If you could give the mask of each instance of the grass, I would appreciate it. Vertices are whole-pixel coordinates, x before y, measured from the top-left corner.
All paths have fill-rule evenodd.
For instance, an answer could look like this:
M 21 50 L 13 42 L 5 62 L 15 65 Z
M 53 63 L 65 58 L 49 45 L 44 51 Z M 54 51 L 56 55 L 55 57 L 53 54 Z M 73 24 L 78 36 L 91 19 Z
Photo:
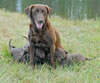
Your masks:
M 72 21 L 56 16 L 52 16 L 50 20 L 51 20 L 52 24 L 59 30 L 61 38 L 62 43 L 64 47 L 70 54 L 75 53 L 80 53 L 85 56 L 90 58 L 97 57 L 99 57 L 91 61 L 88 61 L 83 64 L 78 65 L 78 64 L 73 65 L 68 67 L 69 66 L 62 68 L 58 66 L 56 70 L 50 69 L 50 66 L 46 64 L 40 66 L 35 68 L 34 71 L 28 64 L 24 64 L 22 63 L 18 64 L 18 63 L 13 61 L 13 59 L 9 53 L 8 48 L 8 43 L 11 38 L 13 39 L 13 45 L 15 45 L 17 47 L 23 47 L 26 42 L 28 42 L 21 36 L 25 35 L 27 36 L 29 27 L 28 25 L 30 21 L 29 20 L 27 16 L 23 14 L 13 13 L 11 13 L 7 11 L 6 12 L 1 10 L 0 11 L 0 83 L 100 83 L 100 57 L 99 59 L 100 53 L 100 20 L 85 20 L 81 21 L 77 20 L 76 21 Z

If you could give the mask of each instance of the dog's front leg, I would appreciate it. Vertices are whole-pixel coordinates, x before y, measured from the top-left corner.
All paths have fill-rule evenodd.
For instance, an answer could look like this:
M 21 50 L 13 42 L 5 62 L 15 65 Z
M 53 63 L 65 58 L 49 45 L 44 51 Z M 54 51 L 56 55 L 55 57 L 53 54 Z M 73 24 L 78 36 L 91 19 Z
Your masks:
M 55 53 L 55 45 L 53 44 L 52 46 L 51 44 L 50 51 L 51 63 L 51 65 L 54 67 L 52 68 L 56 68 L 56 64 Z
M 30 44 L 30 63 L 33 67 L 34 69 L 35 64 L 34 60 L 35 52 L 35 48 L 34 44 Z

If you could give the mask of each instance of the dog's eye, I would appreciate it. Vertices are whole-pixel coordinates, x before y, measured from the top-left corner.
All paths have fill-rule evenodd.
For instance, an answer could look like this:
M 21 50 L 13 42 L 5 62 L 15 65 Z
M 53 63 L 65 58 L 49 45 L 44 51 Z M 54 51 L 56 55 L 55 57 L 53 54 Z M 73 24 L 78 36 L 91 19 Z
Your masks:
M 40 11 L 38 9 L 34 12 L 38 13 Z
M 42 11 L 43 14 L 44 12 L 44 10 L 40 10 Z

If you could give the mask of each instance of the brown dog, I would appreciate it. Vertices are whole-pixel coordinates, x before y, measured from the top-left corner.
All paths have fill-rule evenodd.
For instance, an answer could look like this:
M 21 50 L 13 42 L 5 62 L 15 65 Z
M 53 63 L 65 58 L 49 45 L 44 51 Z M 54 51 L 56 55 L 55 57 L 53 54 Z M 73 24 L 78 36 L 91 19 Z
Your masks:
M 54 56 L 55 52 L 55 49 L 58 48 L 63 48 L 61 44 L 59 33 L 57 31 L 51 24 L 48 18 L 49 15 L 50 17 L 52 9 L 50 8 L 46 5 L 38 4 L 34 4 L 36 5 L 32 5 L 25 9 L 25 12 L 29 17 L 31 21 L 29 33 L 28 37 L 29 39 L 30 47 L 29 45 L 30 49 L 30 62 L 33 66 L 34 68 L 34 62 L 33 60 L 35 59 L 33 59 L 35 55 L 34 56 L 35 50 L 35 45 L 36 43 L 40 44 L 38 43 L 43 43 L 47 45 L 47 47 L 48 45 L 50 49 L 51 63 L 54 68 L 56 68 L 56 60 Z

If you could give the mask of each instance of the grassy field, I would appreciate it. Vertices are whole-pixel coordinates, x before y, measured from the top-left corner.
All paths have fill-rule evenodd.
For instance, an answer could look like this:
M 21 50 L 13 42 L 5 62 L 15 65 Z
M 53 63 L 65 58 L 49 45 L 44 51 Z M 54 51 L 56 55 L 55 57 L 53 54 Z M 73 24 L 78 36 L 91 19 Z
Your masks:
M 62 43 L 65 49 L 71 54 L 75 53 L 79 53 L 83 55 L 84 56 L 92 58 L 97 57 L 99 57 L 91 61 L 88 61 L 83 64 L 78 64 L 67 67 L 69 66 L 62 68 L 58 66 L 56 70 L 52 69 L 50 71 L 50 66 L 46 64 L 40 66 L 35 68 L 34 70 L 27 64 L 20 63 L 14 62 L 12 57 L 11 56 L 8 51 L 8 43 L 11 38 L 13 39 L 13 45 L 15 45 L 17 47 L 23 47 L 24 45 L 27 41 L 23 38 L 22 37 L 23 35 L 27 36 L 28 32 L 28 25 L 30 21 L 26 15 L 22 14 L 6 12 L 0 10 L 0 83 L 100 83 L 100 57 L 99 59 L 100 53 L 100 19 L 96 20 L 72 21 L 55 16 L 52 16 L 50 20 L 51 20 L 52 24 L 59 30 L 61 38 Z

